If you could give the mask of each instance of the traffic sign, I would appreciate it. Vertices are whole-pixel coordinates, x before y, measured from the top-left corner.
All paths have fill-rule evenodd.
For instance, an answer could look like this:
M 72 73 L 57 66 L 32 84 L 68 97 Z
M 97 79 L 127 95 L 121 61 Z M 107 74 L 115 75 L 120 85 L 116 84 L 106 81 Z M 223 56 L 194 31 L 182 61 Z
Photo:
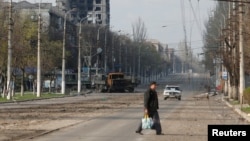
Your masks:
M 222 74 L 222 79 L 227 80 L 228 76 L 228 72 L 225 72 L 225 70 Z

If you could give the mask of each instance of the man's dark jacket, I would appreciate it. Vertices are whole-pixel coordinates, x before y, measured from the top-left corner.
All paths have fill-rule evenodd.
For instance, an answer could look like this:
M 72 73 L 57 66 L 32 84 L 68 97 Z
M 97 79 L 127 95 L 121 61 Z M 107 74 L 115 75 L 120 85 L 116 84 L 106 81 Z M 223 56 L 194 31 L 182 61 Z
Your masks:
M 151 113 L 157 111 L 159 108 L 158 99 L 157 92 L 154 90 L 148 89 L 144 94 L 144 107 L 147 108 L 149 113 Z

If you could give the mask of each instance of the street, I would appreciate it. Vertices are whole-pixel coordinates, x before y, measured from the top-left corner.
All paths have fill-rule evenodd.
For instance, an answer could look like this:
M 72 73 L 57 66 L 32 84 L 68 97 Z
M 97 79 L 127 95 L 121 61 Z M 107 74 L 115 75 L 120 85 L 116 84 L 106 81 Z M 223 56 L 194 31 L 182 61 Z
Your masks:
M 250 29 L 250 2 L 242 0 L 172 1 L 161 0 L 153 1 L 144 1 L 78 0 L 51 0 L 46 2 L 33 0 L 0 0 L 1 29 L 0 68 L 0 141 L 119 141 L 207 141 L 228 138 L 241 141 L 249 138 L 250 132 L 250 66 L 249 47 Z M 143 118 L 149 116 L 154 120 L 147 125 L 147 129 L 141 130 Z
M 175 141 L 180 141 L 184 140 L 189 141 L 207 141 L 207 126 L 210 124 L 249 124 L 230 108 L 225 105 L 222 101 L 222 95 L 217 95 L 208 97 L 201 97 L 197 98 L 195 97 L 204 91 L 199 84 L 204 83 L 207 79 L 199 75 L 191 80 L 191 82 L 186 79 L 186 75 L 171 75 L 166 79 L 159 80 L 160 85 L 159 85 L 158 89 L 160 104 L 160 108 L 159 112 L 164 135 L 155 135 L 155 130 L 142 130 L 143 135 L 136 134 L 135 131 L 139 123 L 143 113 L 142 106 L 142 101 L 136 104 L 133 104 L 128 107 L 113 113 L 103 114 L 102 116 L 94 117 L 89 120 L 76 125 L 64 128 L 35 137 L 24 140 L 45 141 L 66 141 L 70 140 L 79 141 L 83 140 L 92 141 L 118 141 L 116 140 L 125 141 L 131 140 L 136 141 L 142 140 L 147 141 L 155 140 L 164 141 L 168 140 Z M 171 83 L 179 84 L 183 90 L 183 97 L 181 101 L 175 99 L 163 100 L 162 94 L 162 90 L 166 81 L 167 79 Z

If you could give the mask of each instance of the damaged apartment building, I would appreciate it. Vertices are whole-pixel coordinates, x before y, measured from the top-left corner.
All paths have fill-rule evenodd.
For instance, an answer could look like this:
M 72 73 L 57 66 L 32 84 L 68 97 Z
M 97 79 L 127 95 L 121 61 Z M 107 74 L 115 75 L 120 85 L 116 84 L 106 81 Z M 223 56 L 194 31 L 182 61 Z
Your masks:
M 62 39 L 64 27 L 64 18 L 65 16 L 67 21 L 66 28 L 67 40 L 73 45 L 68 45 L 68 46 L 77 45 L 77 29 L 81 19 L 88 17 L 86 22 L 89 24 L 94 24 L 101 26 L 105 26 L 110 24 L 110 0 L 56 0 L 56 6 L 53 7 L 50 11 L 50 31 L 51 39 L 54 40 L 58 40 Z

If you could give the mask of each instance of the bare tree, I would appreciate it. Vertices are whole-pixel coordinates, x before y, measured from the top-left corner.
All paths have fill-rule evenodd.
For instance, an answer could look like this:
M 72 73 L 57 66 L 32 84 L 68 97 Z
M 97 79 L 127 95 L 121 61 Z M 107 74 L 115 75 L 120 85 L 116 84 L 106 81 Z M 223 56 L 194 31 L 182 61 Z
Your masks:
M 141 18 L 137 18 L 139 19 L 134 23 L 132 25 L 133 34 L 133 38 L 135 42 L 141 42 L 145 41 L 145 40 L 147 36 L 147 29 L 144 23 Z

